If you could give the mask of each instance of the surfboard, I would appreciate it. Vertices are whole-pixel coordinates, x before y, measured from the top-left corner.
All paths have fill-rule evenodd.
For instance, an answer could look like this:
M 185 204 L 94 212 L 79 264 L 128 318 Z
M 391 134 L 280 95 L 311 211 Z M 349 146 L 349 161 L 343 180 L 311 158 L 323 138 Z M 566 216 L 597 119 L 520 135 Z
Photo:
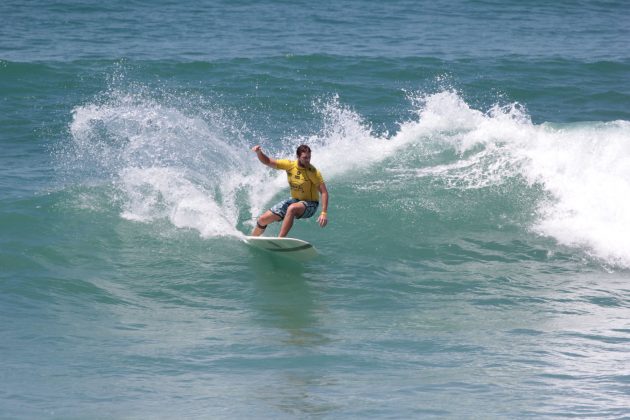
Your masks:
M 249 245 L 273 253 L 280 256 L 287 257 L 299 260 L 308 260 L 316 257 L 319 255 L 316 249 L 308 242 L 294 238 L 290 238 L 245 236 L 245 242 Z

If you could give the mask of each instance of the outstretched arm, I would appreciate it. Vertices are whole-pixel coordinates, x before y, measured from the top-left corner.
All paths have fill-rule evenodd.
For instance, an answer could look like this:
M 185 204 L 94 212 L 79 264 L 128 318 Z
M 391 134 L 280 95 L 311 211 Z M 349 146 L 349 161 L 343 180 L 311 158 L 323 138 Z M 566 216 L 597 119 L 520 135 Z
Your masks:
M 261 163 L 274 169 L 276 169 L 276 160 L 265 155 L 262 151 L 261 145 L 257 145 L 252 148 L 252 149 L 257 155 L 258 158 Z
M 321 183 L 318 188 L 321 195 L 321 199 L 322 209 L 319 217 L 318 218 L 318 222 L 321 227 L 326 227 L 328 220 L 327 216 L 328 196 L 328 192 L 325 183 Z

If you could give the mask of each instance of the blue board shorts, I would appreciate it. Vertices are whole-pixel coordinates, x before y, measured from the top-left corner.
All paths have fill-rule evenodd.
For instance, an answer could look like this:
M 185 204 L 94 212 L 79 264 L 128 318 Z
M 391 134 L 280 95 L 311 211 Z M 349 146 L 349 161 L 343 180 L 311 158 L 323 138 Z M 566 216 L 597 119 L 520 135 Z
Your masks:
M 292 204 L 300 202 L 306 207 L 305 212 L 297 219 L 308 218 L 312 217 L 315 213 L 318 207 L 319 203 L 318 201 L 308 201 L 300 200 L 293 198 L 289 198 L 274 205 L 270 210 L 271 212 L 275 214 L 281 218 L 281 221 L 285 217 L 288 207 Z

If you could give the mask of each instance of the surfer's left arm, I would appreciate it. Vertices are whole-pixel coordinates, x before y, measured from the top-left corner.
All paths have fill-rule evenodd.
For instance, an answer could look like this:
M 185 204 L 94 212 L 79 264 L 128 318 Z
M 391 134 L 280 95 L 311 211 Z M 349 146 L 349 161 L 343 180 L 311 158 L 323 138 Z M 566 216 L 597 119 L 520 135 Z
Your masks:
M 328 196 L 328 192 L 324 182 L 319 184 L 318 189 L 320 193 L 321 197 L 322 210 L 318 218 L 318 222 L 322 228 L 327 225 L 328 220 L 327 216 Z

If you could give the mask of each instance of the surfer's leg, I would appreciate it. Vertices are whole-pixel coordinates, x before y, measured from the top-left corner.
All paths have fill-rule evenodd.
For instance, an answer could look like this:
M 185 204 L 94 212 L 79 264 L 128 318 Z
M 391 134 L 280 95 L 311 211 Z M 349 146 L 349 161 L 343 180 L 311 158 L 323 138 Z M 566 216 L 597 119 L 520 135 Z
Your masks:
M 290 205 L 287 210 L 285 217 L 280 230 L 279 237 L 286 237 L 292 226 L 295 218 L 299 218 L 305 212 L 306 208 L 302 202 L 298 202 Z
M 263 233 L 266 228 L 268 224 L 281 220 L 280 216 L 279 216 L 268 210 L 264 214 L 260 216 L 256 223 L 256 227 L 252 230 L 251 236 L 259 236 Z

